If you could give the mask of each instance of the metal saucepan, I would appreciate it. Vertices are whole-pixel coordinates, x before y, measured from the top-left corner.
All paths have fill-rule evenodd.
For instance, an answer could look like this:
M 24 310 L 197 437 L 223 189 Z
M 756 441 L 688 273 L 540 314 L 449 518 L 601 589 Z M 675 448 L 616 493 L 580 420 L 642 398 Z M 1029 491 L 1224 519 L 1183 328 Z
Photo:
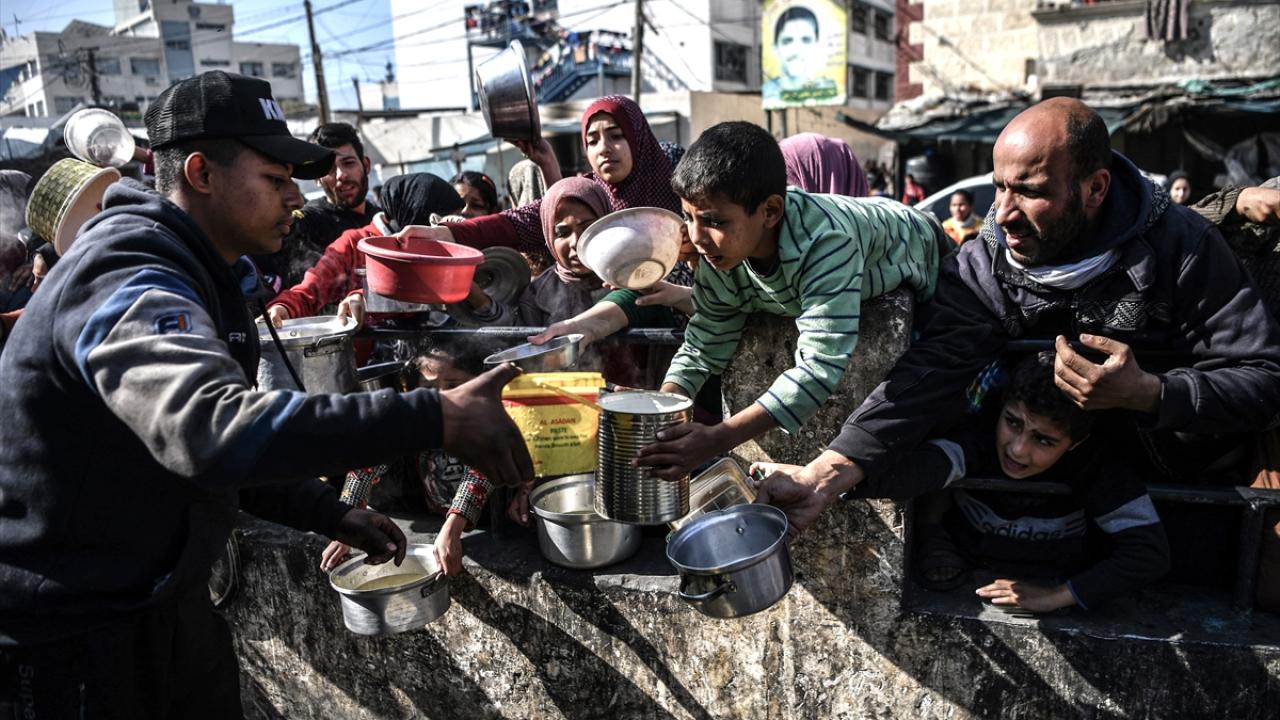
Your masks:
M 527 343 L 488 356 L 483 361 L 485 365 L 497 365 L 512 362 L 526 372 L 554 372 L 572 368 L 578 361 L 583 334 L 571 334 L 554 338 L 541 346 Z
M 357 370 L 357 380 L 361 390 L 370 392 L 388 388 L 404 392 L 417 387 L 412 372 L 412 364 L 402 361 L 389 361 L 365 366 Z
M 351 632 L 363 635 L 389 635 L 422 628 L 442 615 L 450 606 L 449 579 L 442 574 L 431 544 L 409 545 L 404 562 L 398 567 L 391 562 L 375 565 L 364 564 L 366 554 L 360 554 L 347 560 L 330 572 L 330 585 L 340 594 L 344 623 Z
M 595 476 L 589 473 L 560 478 L 536 487 L 530 495 L 530 506 L 536 520 L 539 546 L 544 557 L 552 563 L 566 567 L 583 569 L 600 567 L 621 561 L 633 555 L 639 547 L 641 536 L 639 527 L 609 520 L 598 515 L 593 508 Z
M 788 524 L 785 514 L 776 507 L 760 504 L 745 504 L 706 513 L 681 528 L 667 544 L 667 558 L 681 575 L 680 598 L 709 617 L 730 618 L 742 617 L 767 609 L 784 597 L 792 585 L 794 577 L 786 539 Z

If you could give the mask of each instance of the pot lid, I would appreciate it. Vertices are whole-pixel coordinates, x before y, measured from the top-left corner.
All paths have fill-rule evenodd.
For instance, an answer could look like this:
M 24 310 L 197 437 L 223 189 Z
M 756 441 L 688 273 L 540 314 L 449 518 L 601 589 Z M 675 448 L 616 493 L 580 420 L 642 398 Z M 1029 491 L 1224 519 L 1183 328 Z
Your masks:
M 339 318 L 335 316 L 317 316 L 285 320 L 281 327 L 275 331 L 284 347 L 296 347 L 309 344 L 317 339 L 336 336 L 350 336 L 356 331 L 357 325 L 354 319 L 350 317 Z M 259 321 L 257 325 L 260 341 L 264 346 L 272 342 L 272 337 L 264 322 Z
M 493 302 L 509 306 L 517 302 L 531 281 L 531 272 L 528 262 L 520 252 L 510 247 L 495 246 L 483 250 L 484 259 L 476 269 L 473 281 L 486 291 Z M 461 302 L 448 305 L 448 313 L 462 325 L 468 327 L 479 327 L 489 324 L 478 318 L 469 303 Z
M 691 521 L 677 532 L 667 545 L 666 553 L 669 561 L 681 572 L 701 574 L 726 574 L 752 566 L 776 552 L 786 541 L 788 522 L 785 514 L 776 507 L 762 504 L 743 504 L 707 513 Z

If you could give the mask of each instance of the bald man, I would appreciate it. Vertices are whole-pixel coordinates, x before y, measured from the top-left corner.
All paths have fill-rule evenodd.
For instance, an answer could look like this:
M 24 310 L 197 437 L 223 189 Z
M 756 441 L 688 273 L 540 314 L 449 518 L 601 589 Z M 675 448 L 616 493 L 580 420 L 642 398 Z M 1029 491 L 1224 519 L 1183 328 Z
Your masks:
M 936 292 L 919 337 L 821 455 L 805 466 L 777 466 L 759 489 L 761 499 L 785 509 L 796 533 L 803 530 L 842 494 L 889 468 L 901 454 L 965 415 L 968 389 L 1014 338 L 1054 341 L 1056 383 L 1079 406 L 1100 411 L 1115 451 L 1130 453 L 1144 479 L 1241 483 L 1245 446 L 1252 435 L 1280 423 L 1280 327 L 1264 308 L 1256 289 L 1216 229 L 1193 212 L 1171 202 L 1162 188 L 1147 181 L 1128 159 L 1111 150 L 1107 129 L 1099 116 L 1080 101 L 1055 97 L 1019 114 L 1000 134 L 993 152 L 996 197 L 979 236 L 943 262 Z

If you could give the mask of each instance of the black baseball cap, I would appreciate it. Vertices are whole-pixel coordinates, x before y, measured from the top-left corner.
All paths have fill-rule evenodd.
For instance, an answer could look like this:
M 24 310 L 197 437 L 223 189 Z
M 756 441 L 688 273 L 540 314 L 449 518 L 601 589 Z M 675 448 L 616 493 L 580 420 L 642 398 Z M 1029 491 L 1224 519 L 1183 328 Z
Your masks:
M 158 149 L 181 141 L 205 139 L 235 139 L 274 160 L 292 165 L 294 178 L 316 179 L 327 175 L 334 163 L 334 151 L 293 137 L 289 132 L 283 111 L 273 98 L 270 83 L 264 80 L 218 71 L 210 71 L 176 83 L 165 89 L 145 112 L 145 121 L 151 148 Z

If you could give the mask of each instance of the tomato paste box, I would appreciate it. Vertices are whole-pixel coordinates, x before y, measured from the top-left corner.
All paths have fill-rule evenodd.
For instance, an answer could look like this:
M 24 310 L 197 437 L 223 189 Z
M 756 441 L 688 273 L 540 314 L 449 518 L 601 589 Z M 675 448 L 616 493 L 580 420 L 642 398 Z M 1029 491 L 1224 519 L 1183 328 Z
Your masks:
M 595 472 L 597 461 L 598 413 L 591 407 L 548 389 L 547 385 L 559 388 L 590 403 L 597 402 L 599 392 L 605 385 L 603 377 L 599 372 L 558 372 L 554 373 L 532 373 L 519 376 L 505 387 L 502 394 L 503 405 L 520 430 L 532 458 L 535 476 L 544 477 Z

